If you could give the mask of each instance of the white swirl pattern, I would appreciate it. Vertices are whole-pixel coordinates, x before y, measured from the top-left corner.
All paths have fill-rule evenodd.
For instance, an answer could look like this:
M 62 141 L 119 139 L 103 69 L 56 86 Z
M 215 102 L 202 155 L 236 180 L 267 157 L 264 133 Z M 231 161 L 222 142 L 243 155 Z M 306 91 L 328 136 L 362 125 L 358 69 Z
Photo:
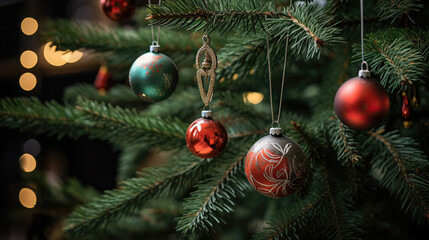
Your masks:
M 250 160 L 249 164 L 253 167 L 254 163 L 259 171 L 261 167 L 267 165 L 264 170 L 263 176 L 266 181 L 262 182 L 257 180 L 252 173 L 251 167 L 248 176 L 249 181 L 252 187 L 263 194 L 273 197 L 277 197 L 280 195 L 284 196 L 288 194 L 288 188 L 294 191 L 299 188 L 301 184 L 295 184 L 300 178 L 303 179 L 302 174 L 302 164 L 296 161 L 296 154 L 290 161 L 286 156 L 293 144 L 288 143 L 283 147 L 277 143 L 270 143 L 270 145 L 276 149 L 282 155 L 278 155 L 272 152 L 265 147 L 258 151 Z M 283 164 L 282 168 L 278 170 L 275 169 Z

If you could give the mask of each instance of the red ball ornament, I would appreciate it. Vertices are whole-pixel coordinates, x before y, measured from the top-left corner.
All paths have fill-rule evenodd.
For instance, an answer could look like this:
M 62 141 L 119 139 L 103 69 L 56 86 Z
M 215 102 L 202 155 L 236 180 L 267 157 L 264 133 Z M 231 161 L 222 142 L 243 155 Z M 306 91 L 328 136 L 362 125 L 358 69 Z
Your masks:
M 100 0 L 100 4 L 101 8 L 105 14 L 106 16 L 115 21 L 121 21 L 129 18 L 134 14 L 136 7 L 136 1 L 134 0 Z
M 303 185 L 307 174 L 308 162 L 303 151 L 298 144 L 288 137 L 281 135 L 281 128 L 270 128 L 270 135 L 263 137 L 254 144 L 247 154 L 245 164 L 245 171 L 247 179 L 253 188 L 260 193 L 266 196 L 274 198 L 279 198 L 287 196 L 293 193 Z
M 352 78 L 341 85 L 336 94 L 334 104 L 335 111 L 340 120 L 349 127 L 355 130 L 367 130 L 376 126 L 381 123 L 388 113 L 390 103 L 389 96 L 384 87 L 377 81 L 371 78 L 368 70 L 361 70 L 359 73 L 359 77 Z
M 202 117 L 194 121 L 188 128 L 186 134 L 186 142 L 188 147 L 192 153 L 199 157 L 204 158 L 212 158 L 217 156 L 223 151 L 226 146 L 228 138 L 227 133 L 223 125 L 216 121 L 211 118 L 211 111 L 202 111 Z

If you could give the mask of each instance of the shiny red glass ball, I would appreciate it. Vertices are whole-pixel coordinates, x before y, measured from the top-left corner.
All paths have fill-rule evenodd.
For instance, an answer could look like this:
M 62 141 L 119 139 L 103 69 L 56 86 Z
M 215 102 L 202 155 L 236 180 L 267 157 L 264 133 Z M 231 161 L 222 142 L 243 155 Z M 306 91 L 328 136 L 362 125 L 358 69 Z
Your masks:
M 136 0 L 100 0 L 100 4 L 101 8 L 105 14 L 106 16 L 115 21 L 119 21 L 124 20 L 131 17 L 134 13 L 136 8 Z
M 343 123 L 354 130 L 367 130 L 380 124 L 387 115 L 389 111 L 390 102 L 388 94 L 384 88 L 378 81 L 370 78 L 365 78 L 355 77 L 345 82 L 338 90 L 335 97 L 334 106 L 336 114 Z
M 192 123 L 188 128 L 186 134 L 186 142 L 188 147 L 192 153 L 199 157 L 204 158 L 212 158 L 217 156 L 223 151 L 226 146 L 228 137 L 225 129 L 222 124 L 216 121 L 211 118 L 199 118 Z

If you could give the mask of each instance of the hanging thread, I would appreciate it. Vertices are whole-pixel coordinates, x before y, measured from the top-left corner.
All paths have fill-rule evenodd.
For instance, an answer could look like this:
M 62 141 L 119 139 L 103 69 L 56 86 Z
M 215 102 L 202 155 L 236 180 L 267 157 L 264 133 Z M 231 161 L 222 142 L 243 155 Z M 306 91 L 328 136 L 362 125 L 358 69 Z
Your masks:
M 360 9 L 361 25 L 361 50 L 362 58 L 362 62 L 365 62 L 364 57 L 364 27 L 363 10 L 363 0 L 360 0 Z
M 277 120 L 274 120 L 273 102 L 272 91 L 272 78 L 271 73 L 270 52 L 270 46 L 269 42 L 268 33 L 266 37 L 267 45 L 267 54 L 268 68 L 269 80 L 270 100 L 271 113 L 272 121 L 272 125 L 276 122 L 279 128 L 280 126 L 279 122 L 280 120 L 282 104 L 282 100 L 283 96 L 285 79 L 287 62 L 288 49 L 289 35 L 287 35 L 285 46 L 285 57 L 284 61 L 283 72 L 281 90 L 279 106 Z
M 159 36 L 160 28 L 158 25 L 157 30 L 158 30 L 157 33 L 157 39 L 155 42 L 154 33 L 154 28 L 152 24 L 151 28 L 152 36 L 152 45 L 159 45 Z M 162 0 L 159 0 L 159 5 L 161 5 Z M 151 6 L 151 0 L 149 0 L 149 6 Z

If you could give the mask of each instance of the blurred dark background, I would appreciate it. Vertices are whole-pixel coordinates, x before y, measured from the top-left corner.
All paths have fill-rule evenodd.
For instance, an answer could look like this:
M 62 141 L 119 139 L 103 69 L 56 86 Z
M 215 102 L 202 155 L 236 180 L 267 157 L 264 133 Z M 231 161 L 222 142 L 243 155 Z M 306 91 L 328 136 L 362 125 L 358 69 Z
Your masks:
M 82 139 L 76 141 L 66 138 L 59 140 L 57 138 L 23 133 L 17 130 L 11 130 L 0 128 L 0 235 L 0 239 L 54 239 L 59 228 L 50 225 L 56 214 L 48 211 L 43 211 L 39 208 L 30 206 L 24 207 L 27 201 L 35 201 L 30 196 L 22 195 L 24 203 L 20 203 L 20 192 L 24 187 L 32 190 L 36 196 L 36 207 L 41 201 L 41 187 L 37 180 L 39 176 L 46 176 L 45 181 L 50 185 L 60 184 L 70 177 L 78 178 L 83 185 L 89 185 L 99 190 L 112 189 L 115 185 L 115 177 L 117 153 L 113 151 L 110 145 L 104 142 Z M 49 18 L 70 18 L 80 20 L 87 20 L 108 23 L 107 19 L 102 15 L 98 8 L 99 0 L 0 0 L 0 30 L 2 38 L 0 46 L 0 97 L 34 96 L 43 100 L 53 100 L 62 101 L 63 90 L 68 86 L 78 82 L 93 83 L 100 66 L 98 58 L 85 53 L 78 61 L 60 66 L 54 66 L 46 61 L 43 51 L 44 43 L 41 36 L 44 25 L 44 21 Z M 24 68 L 25 61 L 30 61 L 29 65 L 33 65 L 31 56 L 26 56 L 22 65 L 21 54 L 28 49 L 37 54 L 37 63 L 34 67 Z M 34 34 L 28 35 L 24 34 L 22 27 L 23 20 L 28 17 L 34 18 L 25 27 L 34 29 L 34 22 L 37 21 L 37 30 Z M 34 87 L 34 79 L 24 79 L 20 83 L 20 77 L 27 72 L 35 76 L 37 82 Z M 34 159 L 26 159 L 25 153 L 29 153 Z M 36 168 L 30 172 L 32 165 L 35 159 Z

